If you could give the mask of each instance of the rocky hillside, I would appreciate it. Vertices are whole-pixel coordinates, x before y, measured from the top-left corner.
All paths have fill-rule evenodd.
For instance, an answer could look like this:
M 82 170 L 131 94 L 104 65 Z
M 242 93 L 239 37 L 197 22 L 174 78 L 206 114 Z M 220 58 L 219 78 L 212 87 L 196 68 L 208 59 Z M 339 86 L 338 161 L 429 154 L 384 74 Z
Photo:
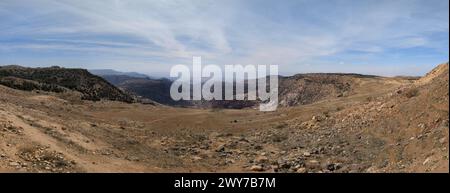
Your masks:
M 31 90 L 40 90 L 52 92 L 64 92 L 68 90 L 72 90 L 81 93 L 81 98 L 84 100 L 90 100 L 97 101 L 103 99 L 127 102 L 133 102 L 133 97 L 117 88 L 100 77 L 93 75 L 86 70 L 82 69 L 70 69 L 57 67 L 43 68 L 29 68 L 18 66 L 4 66 L 0 68 L 0 84 L 13 88 L 30 91 Z
M 340 149 L 350 144 L 353 149 L 348 151 L 358 155 L 361 163 L 365 162 L 369 167 L 365 168 L 367 172 L 404 171 L 408 172 L 419 171 L 435 172 L 448 171 L 448 167 L 449 105 L 449 67 L 448 63 L 440 65 L 422 78 L 411 84 L 404 85 L 384 95 L 367 98 L 367 101 L 332 114 L 322 114 L 316 115 L 309 121 L 300 123 L 295 121 L 291 123 L 305 131 L 317 133 L 323 132 L 325 137 L 321 142 L 334 147 L 337 139 L 351 142 L 346 145 L 340 145 Z M 353 136 L 357 138 L 341 139 L 337 136 Z M 359 141 L 364 142 L 366 145 L 351 145 Z
M 299 74 L 291 77 L 282 77 L 279 83 L 279 102 L 281 106 L 292 106 L 309 104 L 326 99 L 349 96 L 356 83 L 356 79 L 368 78 L 375 78 L 377 77 L 354 74 Z

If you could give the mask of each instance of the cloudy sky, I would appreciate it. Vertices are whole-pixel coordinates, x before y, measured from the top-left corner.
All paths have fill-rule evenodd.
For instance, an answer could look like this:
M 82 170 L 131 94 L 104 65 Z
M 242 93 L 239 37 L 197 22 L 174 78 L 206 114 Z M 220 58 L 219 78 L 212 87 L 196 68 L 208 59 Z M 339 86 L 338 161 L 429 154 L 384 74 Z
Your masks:
M 202 56 L 205 64 L 279 64 L 281 73 L 285 75 L 308 72 L 351 72 L 381 75 L 422 75 L 439 63 L 449 61 L 449 0 L 284 0 L 280 1 L 270 0 L 136 0 L 0 0 L 0 64 L 18 64 L 28 66 L 49 66 L 53 65 L 94 69 L 109 68 L 124 71 L 135 71 L 160 76 L 168 75 L 168 71 L 173 64 L 192 64 L 192 56 Z

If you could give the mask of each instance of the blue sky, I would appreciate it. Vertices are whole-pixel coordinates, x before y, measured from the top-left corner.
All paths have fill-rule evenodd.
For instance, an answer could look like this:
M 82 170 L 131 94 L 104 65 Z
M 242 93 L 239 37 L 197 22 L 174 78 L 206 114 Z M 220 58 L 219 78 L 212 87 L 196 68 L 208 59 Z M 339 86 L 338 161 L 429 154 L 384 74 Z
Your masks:
M 309 72 L 350 72 L 391 76 L 396 75 L 422 75 L 438 64 L 449 60 L 449 0 L 443 0 L 242 0 L 159 0 L 94 0 L 0 0 L 0 64 L 18 64 L 28 66 L 49 66 L 53 65 L 94 69 L 109 68 L 124 71 L 134 71 L 159 76 L 168 76 L 171 65 L 180 64 L 191 64 L 193 56 L 202 56 L 204 64 L 279 64 L 280 73 L 286 75 Z

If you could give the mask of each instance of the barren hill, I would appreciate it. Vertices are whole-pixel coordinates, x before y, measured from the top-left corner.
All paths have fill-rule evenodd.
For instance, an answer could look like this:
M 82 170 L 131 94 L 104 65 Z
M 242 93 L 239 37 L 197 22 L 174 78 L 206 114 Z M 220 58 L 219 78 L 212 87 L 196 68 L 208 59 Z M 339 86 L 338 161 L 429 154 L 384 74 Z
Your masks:
M 448 167 L 449 105 L 449 74 L 448 63 L 438 66 L 424 77 L 411 84 L 405 84 L 381 96 L 368 98 L 368 101 L 345 109 L 336 113 L 321 121 L 313 121 L 301 124 L 300 126 L 313 129 L 334 128 L 330 131 L 336 135 L 355 135 L 360 141 L 366 141 L 366 147 L 361 146 L 355 151 L 360 153 L 361 161 L 370 162 L 369 172 L 381 172 L 400 171 L 415 172 L 419 171 L 426 172 L 448 172 Z M 368 147 L 372 146 L 367 154 L 360 150 Z
M 280 105 L 285 106 L 290 106 L 310 104 L 321 100 L 342 97 L 350 95 L 352 90 L 356 85 L 358 79 L 367 78 L 365 79 L 377 78 L 373 76 L 366 76 L 354 74 L 300 74 L 290 77 L 285 77 L 281 79 L 279 87 L 280 94 L 279 95 Z

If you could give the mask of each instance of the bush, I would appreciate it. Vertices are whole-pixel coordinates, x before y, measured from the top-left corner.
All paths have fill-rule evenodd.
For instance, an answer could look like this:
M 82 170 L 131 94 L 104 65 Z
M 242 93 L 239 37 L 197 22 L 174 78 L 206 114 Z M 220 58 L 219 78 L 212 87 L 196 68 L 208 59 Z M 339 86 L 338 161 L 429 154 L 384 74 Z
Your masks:
M 419 91 L 418 89 L 414 87 L 415 88 L 411 88 L 407 90 L 404 92 L 404 96 L 407 96 L 405 97 L 410 98 L 415 97 L 419 95 Z

